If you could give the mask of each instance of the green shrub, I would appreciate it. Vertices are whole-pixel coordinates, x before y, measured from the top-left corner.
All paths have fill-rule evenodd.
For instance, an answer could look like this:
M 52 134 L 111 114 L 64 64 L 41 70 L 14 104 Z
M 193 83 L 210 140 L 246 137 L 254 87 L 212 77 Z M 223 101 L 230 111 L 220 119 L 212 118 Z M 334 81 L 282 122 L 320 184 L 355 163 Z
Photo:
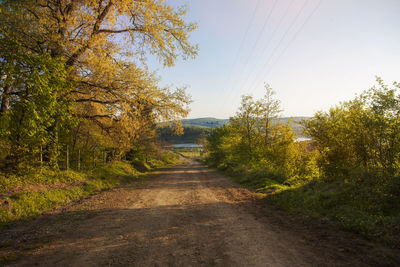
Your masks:
M 141 172 L 145 172 L 150 170 L 150 166 L 145 162 L 141 160 L 135 159 L 134 158 L 131 162 L 132 166 L 137 170 Z

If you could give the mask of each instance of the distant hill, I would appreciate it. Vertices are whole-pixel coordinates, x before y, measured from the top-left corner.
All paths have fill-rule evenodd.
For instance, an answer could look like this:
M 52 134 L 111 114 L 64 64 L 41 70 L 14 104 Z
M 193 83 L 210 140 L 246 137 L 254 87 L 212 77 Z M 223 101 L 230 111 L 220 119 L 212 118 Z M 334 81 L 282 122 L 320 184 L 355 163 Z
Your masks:
M 220 119 L 209 117 L 204 117 L 206 118 L 187 119 L 183 119 L 182 121 L 182 125 L 187 126 L 196 126 L 205 127 L 214 128 L 218 126 L 222 126 L 230 121 L 228 120 L 230 119 Z
M 280 121 L 284 122 L 288 122 L 289 120 L 290 118 L 292 122 L 299 123 L 304 120 L 307 120 L 311 118 L 312 117 L 303 117 L 299 116 L 301 117 L 284 117 L 280 118 Z
M 172 144 L 191 143 L 196 143 L 202 132 L 209 134 L 212 128 L 219 126 L 223 126 L 224 124 L 229 123 L 229 119 L 220 119 L 209 117 L 204 118 L 188 119 L 182 119 L 182 124 L 184 128 L 184 134 L 180 136 L 174 135 L 172 130 L 167 127 L 159 127 L 159 133 L 162 140 Z M 296 135 L 300 137 L 304 137 L 304 134 L 302 132 L 302 127 L 300 123 L 301 121 L 309 119 L 309 117 L 284 117 L 279 119 L 280 122 L 287 123 L 290 119 L 290 124 L 292 128 Z
M 194 126 L 205 127 L 214 128 L 218 126 L 222 126 L 230 121 L 228 120 L 230 119 L 220 119 L 209 117 L 204 117 L 206 118 L 187 119 L 183 119 L 182 121 L 182 125 L 187 126 Z M 284 117 L 279 119 L 280 123 L 281 122 L 287 123 L 290 119 L 290 125 L 292 126 L 293 130 L 297 135 L 301 136 L 302 134 L 302 127 L 300 124 L 301 121 L 309 119 L 311 117 Z
M 286 123 L 288 123 L 290 119 L 290 123 L 289 123 L 292 128 L 293 132 L 299 137 L 305 137 L 307 136 L 303 134 L 303 127 L 301 124 L 302 121 L 310 119 L 310 117 L 284 117 L 279 119 L 281 120 L 279 121 Z

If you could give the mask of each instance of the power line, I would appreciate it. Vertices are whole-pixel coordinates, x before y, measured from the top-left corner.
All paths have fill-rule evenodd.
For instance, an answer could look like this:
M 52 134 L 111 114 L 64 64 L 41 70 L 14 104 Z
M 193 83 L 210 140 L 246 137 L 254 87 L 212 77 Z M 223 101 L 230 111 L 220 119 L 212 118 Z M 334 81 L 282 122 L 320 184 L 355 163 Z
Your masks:
M 274 9 L 278 0 L 275 0 L 275 1 L 272 8 L 270 10 L 269 14 L 268 14 L 260 32 L 258 35 L 258 37 L 252 47 L 248 56 L 242 69 L 246 69 L 247 66 L 251 57 L 252 57 L 260 40 L 263 35 L 263 34 L 271 16 L 272 12 Z M 293 4 L 294 0 L 292 0 L 290 4 L 287 9 L 288 10 L 292 4 Z M 241 88 L 240 86 L 239 88 Z
M 233 64 L 232 64 L 228 75 L 226 80 L 225 80 L 224 84 L 228 84 L 232 76 L 233 72 L 238 60 L 240 51 L 241 51 L 247 38 L 248 33 L 254 21 L 255 15 L 261 2 L 261 0 L 258 0 L 252 13 L 251 19 L 250 20 L 247 26 L 239 47 L 234 58 Z M 221 93 L 220 92 L 219 96 L 222 97 L 222 93 L 224 91 L 220 91 Z M 227 88 L 229 88 L 228 85 Z
M 309 2 L 309 0 L 306 0 L 301 7 L 294 18 L 291 22 L 289 26 L 284 33 L 278 43 L 274 48 L 271 53 L 270 56 L 263 66 L 260 70 L 259 74 L 261 74 L 262 70 L 266 68 L 273 57 L 278 50 L 282 43 L 286 38 L 286 37 L 296 23 L 300 15 Z M 258 74 L 251 84 L 250 88 L 249 86 L 249 91 L 252 92 L 254 91 L 254 85 L 256 85 L 259 83 L 256 83 Z
M 292 44 L 299 34 L 303 29 L 308 22 L 318 9 L 323 1 L 324 0 L 320 0 L 317 5 L 316 5 L 312 11 L 304 21 L 297 31 L 290 40 L 274 62 L 267 70 L 264 75 L 265 75 L 264 79 L 265 78 L 269 75 L 272 69 L 283 55 L 291 44 Z M 254 90 L 261 82 L 262 78 L 255 84 L 251 84 L 255 86 L 253 87 L 251 87 L 251 91 L 255 91 Z M 263 66 L 265 67 L 268 65 L 266 64 Z
M 275 36 L 276 33 L 287 14 L 290 8 L 294 2 L 294 0 L 292 0 L 287 7 L 279 22 L 275 28 L 273 33 L 272 36 Z M 268 15 L 266 21 L 265 19 L 263 27 L 262 29 L 262 33 L 264 32 L 266 25 L 276 5 L 279 1 L 280 0 L 275 0 L 275 1 Z M 226 99 L 225 103 L 221 106 L 220 111 L 225 106 L 224 104 L 230 102 L 230 101 L 235 90 L 230 90 L 227 98 Z M 262 35 L 261 33 L 253 46 L 252 52 L 254 52 L 254 49 Z M 249 56 L 246 61 L 246 66 L 250 57 L 251 56 Z M 241 91 L 241 89 L 239 86 L 239 91 Z

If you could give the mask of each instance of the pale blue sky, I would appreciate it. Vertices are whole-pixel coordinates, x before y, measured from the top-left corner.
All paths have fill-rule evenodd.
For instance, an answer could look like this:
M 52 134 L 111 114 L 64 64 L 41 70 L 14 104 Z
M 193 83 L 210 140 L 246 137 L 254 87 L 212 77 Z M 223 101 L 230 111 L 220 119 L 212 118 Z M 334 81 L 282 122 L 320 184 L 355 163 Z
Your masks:
M 234 115 L 239 105 L 241 94 L 251 94 L 256 97 L 263 96 L 263 83 L 267 82 L 273 87 L 281 101 L 285 116 L 312 116 L 317 110 L 325 110 L 341 101 L 351 100 L 357 94 L 374 85 L 376 75 L 382 77 L 387 84 L 400 79 L 400 0 L 201 0 L 174 0 L 174 4 L 187 4 L 190 10 L 186 20 L 197 22 L 200 28 L 192 34 L 191 40 L 198 43 L 200 47 L 199 56 L 194 60 L 185 61 L 179 60 L 175 67 L 166 69 L 152 61 L 150 67 L 158 72 L 162 79 L 161 84 L 180 86 L 189 85 L 188 92 L 194 100 L 189 118 L 210 116 L 220 118 L 227 118 Z

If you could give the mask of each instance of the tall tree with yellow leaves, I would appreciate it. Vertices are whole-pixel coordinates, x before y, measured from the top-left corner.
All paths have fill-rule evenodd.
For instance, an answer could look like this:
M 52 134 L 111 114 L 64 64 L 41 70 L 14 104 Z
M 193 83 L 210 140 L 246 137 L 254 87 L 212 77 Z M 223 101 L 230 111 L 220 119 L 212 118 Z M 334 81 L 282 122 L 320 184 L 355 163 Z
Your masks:
M 184 88 L 173 91 L 169 88 L 159 88 L 157 76 L 149 71 L 146 62 L 146 56 L 155 55 L 165 67 L 173 66 L 177 58 L 181 55 L 184 59 L 193 58 L 197 55 L 198 47 L 189 43 L 189 33 L 196 29 L 196 24 L 184 22 L 186 9 L 182 7 L 174 9 L 162 0 L 5 0 L 0 3 L 0 22 L 8 36 L 19 43 L 26 53 L 34 55 L 48 54 L 52 57 L 62 59 L 67 68 L 67 79 L 75 85 L 62 96 L 74 101 L 72 115 L 80 119 L 84 127 L 77 127 L 75 137 L 79 136 L 81 129 L 89 128 L 107 136 L 110 143 L 115 146 L 132 142 L 141 134 L 141 130 L 158 121 L 178 120 L 187 115 L 190 99 L 186 94 Z M 2 113 L 10 107 L 8 100 L 13 91 L 12 87 L 2 90 Z

